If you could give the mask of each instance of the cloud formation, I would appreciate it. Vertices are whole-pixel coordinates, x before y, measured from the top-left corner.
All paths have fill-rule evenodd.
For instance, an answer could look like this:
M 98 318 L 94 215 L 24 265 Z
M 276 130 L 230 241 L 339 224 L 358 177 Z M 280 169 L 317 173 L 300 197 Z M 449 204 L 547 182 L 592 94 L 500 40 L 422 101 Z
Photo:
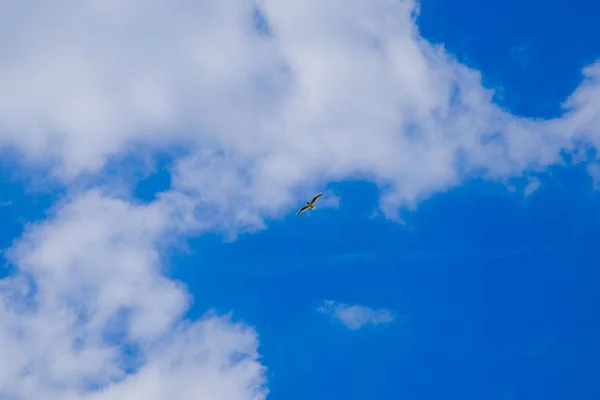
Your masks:
M 258 338 L 254 330 L 225 316 L 209 314 L 197 321 L 182 320 L 189 301 L 185 286 L 163 276 L 160 253 L 166 235 L 176 233 L 178 222 L 171 209 L 158 202 L 146 206 L 134 205 L 122 200 L 107 197 L 98 191 L 90 191 L 58 205 L 49 220 L 30 227 L 9 253 L 11 263 L 19 269 L 17 273 L 0 281 L 0 387 L 0 397 L 14 399 L 172 399 L 181 399 L 260 400 L 266 397 L 264 368 L 258 361 Z
M 319 312 L 333 316 L 336 320 L 348 328 L 354 330 L 360 329 L 366 325 L 376 325 L 393 322 L 394 318 L 392 312 L 386 309 L 374 309 L 360 305 L 350 305 L 343 303 L 337 303 L 331 300 L 326 300 L 323 305 L 318 308 Z
M 220 226 L 259 227 L 264 217 L 277 216 L 296 207 L 294 194 L 298 191 L 308 194 L 332 181 L 356 178 L 369 178 L 382 189 L 381 208 L 391 218 L 399 207 L 416 205 L 418 201 L 475 175 L 502 180 L 561 161 L 561 151 L 573 151 L 581 144 L 597 146 L 600 121 L 600 63 L 585 67 L 583 83 L 565 103 L 565 115 L 552 121 L 515 117 L 492 102 L 493 93 L 482 86 L 479 73 L 460 64 L 441 47 L 432 45 L 420 37 L 415 21 L 417 7 L 414 1 L 371 0 L 333 2 L 273 0 L 181 1 L 176 4 L 160 0 L 119 2 L 62 0 L 52 6 L 38 0 L 12 4 L 0 17 L 0 24 L 13 40 L 0 41 L 0 88 L 0 145 L 17 147 L 27 160 L 50 163 L 54 173 L 66 181 L 90 172 L 100 173 L 108 161 L 144 149 L 150 151 L 183 145 L 188 154 L 176 161 L 173 171 L 173 189 L 190 195 Z M 262 13 L 267 29 L 256 29 L 256 9 Z
M 433 46 L 420 36 L 414 18 L 419 9 L 413 0 L 351 0 L 337 1 L 245 0 L 201 1 L 26 0 L 5 5 L 0 14 L 0 149 L 17 154 L 20 164 L 41 172 L 48 171 L 70 190 L 70 198 L 56 206 L 51 219 L 31 226 L 9 253 L 15 273 L 0 282 L 0 360 L 0 396 L 27 399 L 158 399 L 210 397 L 214 399 L 259 400 L 266 396 L 264 370 L 258 361 L 256 331 L 242 324 L 211 314 L 198 321 L 183 320 L 189 301 L 186 288 L 164 276 L 161 252 L 177 236 L 217 229 L 231 231 L 261 227 L 265 219 L 296 211 L 298 195 L 306 199 L 332 181 L 367 178 L 381 188 L 381 211 L 393 219 L 400 207 L 414 207 L 421 199 L 477 176 L 500 181 L 561 162 L 564 152 L 573 152 L 575 161 L 585 161 L 578 151 L 598 147 L 600 136 L 600 62 L 584 68 L 582 83 L 565 102 L 565 112 L 559 119 L 543 120 L 518 117 L 492 103 L 493 92 L 483 87 L 479 73 L 460 64 L 440 46 Z M 91 187 L 110 165 L 133 155 L 146 156 L 175 149 L 185 149 L 173 162 L 171 188 L 147 206 L 97 190 L 81 191 L 79 182 Z M 332 303 L 325 307 L 352 328 L 389 318 L 375 310 Z M 267 25 L 255 28 L 257 9 Z M 596 164 L 589 171 L 598 176 Z

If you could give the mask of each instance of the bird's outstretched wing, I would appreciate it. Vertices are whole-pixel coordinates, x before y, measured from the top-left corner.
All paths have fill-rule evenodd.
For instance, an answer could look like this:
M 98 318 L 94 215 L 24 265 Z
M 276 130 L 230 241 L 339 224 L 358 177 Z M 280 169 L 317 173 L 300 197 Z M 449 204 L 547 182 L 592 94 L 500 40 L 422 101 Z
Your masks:
M 298 211 L 296 215 L 300 215 L 302 212 L 306 211 L 309 207 L 309 205 L 306 205 L 304 206 Z
M 322 192 L 320 193 L 313 198 L 310 203 L 311 204 L 313 204 L 314 206 L 314 204 L 318 199 L 318 198 L 322 196 L 323 193 Z

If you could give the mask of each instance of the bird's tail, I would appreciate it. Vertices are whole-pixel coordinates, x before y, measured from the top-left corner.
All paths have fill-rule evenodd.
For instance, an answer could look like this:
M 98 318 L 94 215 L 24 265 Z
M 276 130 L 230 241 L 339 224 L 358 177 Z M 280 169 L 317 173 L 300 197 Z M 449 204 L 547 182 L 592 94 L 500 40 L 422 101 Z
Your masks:
M 315 210 L 317 208 L 313 205 L 310 206 L 312 210 Z

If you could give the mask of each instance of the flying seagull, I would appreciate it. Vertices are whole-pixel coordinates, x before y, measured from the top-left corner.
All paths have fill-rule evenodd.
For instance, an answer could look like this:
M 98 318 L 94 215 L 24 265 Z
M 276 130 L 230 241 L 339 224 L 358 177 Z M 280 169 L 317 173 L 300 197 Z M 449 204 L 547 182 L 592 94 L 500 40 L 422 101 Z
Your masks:
M 296 215 L 299 215 L 305 211 L 309 209 L 315 210 L 316 208 L 314 205 L 318 199 L 318 198 L 322 196 L 323 193 L 322 192 L 317 195 L 309 202 L 308 202 L 298 211 Z

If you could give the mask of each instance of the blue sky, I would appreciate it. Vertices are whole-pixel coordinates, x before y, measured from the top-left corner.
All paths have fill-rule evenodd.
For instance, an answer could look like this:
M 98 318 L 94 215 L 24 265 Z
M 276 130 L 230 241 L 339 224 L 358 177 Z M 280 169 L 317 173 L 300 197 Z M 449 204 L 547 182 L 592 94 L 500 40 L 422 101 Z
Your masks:
M 367 219 L 375 192 L 372 187 L 361 183 L 346 183 L 339 187 L 342 198 L 339 210 L 322 210 L 301 222 L 292 217 L 270 225 L 267 232 L 241 237 L 234 243 L 222 245 L 216 238 L 202 238 L 192 243 L 198 254 L 177 259 L 176 276 L 185 281 L 196 296 L 193 311 L 211 307 L 234 311 L 234 315 L 256 324 L 263 337 L 265 362 L 272 365 L 271 389 L 273 398 L 302 398 L 309 395 L 319 398 L 359 398 L 376 392 L 383 398 L 534 398 L 594 398 L 599 391 L 594 377 L 598 371 L 598 309 L 600 299 L 595 290 L 599 275 L 593 260 L 598 227 L 598 195 L 591 190 L 589 179 L 582 169 L 557 170 L 533 196 L 525 201 L 521 194 L 509 193 L 501 186 L 477 181 L 424 202 L 418 211 L 407 218 L 410 229 L 381 219 Z M 358 332 L 327 324 L 323 316 L 314 312 L 321 298 L 394 309 L 399 317 L 389 325 L 370 327 Z
M 0 147 L 11 156 L 0 163 L 0 244 L 5 251 L 0 314 L 0 357 L 25 367 L 0 367 L 0 399 L 32 399 L 44 392 L 56 399 L 172 398 L 176 396 L 221 400 L 372 399 L 550 400 L 600 398 L 600 272 L 597 267 L 600 214 L 596 150 L 600 95 L 582 96 L 571 121 L 561 106 L 583 82 L 582 69 L 600 58 L 600 5 L 590 0 L 576 0 L 561 6 L 544 2 L 422 0 L 416 25 L 423 40 L 442 47 L 460 68 L 421 43 L 398 51 L 415 62 L 392 64 L 406 72 L 390 84 L 364 75 L 370 65 L 339 73 L 340 82 L 365 81 L 348 93 L 340 93 L 336 75 L 316 74 L 332 64 L 329 54 L 352 59 L 361 53 L 327 38 L 327 17 L 336 25 L 361 19 L 387 26 L 381 13 L 363 1 L 349 12 L 320 5 L 299 10 L 312 34 L 302 31 L 292 13 L 272 2 L 260 3 L 269 28 L 260 38 L 274 42 L 277 53 L 235 33 L 225 39 L 221 55 L 210 40 L 199 43 L 227 61 L 192 72 L 192 56 L 157 62 L 156 70 L 115 69 L 95 70 L 73 55 L 57 61 L 58 81 L 73 87 L 58 95 L 37 69 L 25 70 L 41 82 L 42 99 L 14 106 L 0 98 Z M 141 40 L 125 22 L 128 11 L 115 7 L 110 22 L 124 44 L 105 55 L 101 46 L 90 62 L 128 53 L 127 43 Z M 166 2 L 148 11 L 148 21 L 159 21 L 167 39 L 183 34 L 189 20 L 172 11 Z M 379 110 L 390 100 L 416 130 L 408 151 L 386 152 L 398 144 L 392 135 L 410 136 L 409 128 Z M 479 148 L 459 131 L 465 127 L 484 143 L 489 133 L 517 143 L 517 147 Z M 0 49 L 17 61 L 0 64 L 0 71 L 19 89 L 29 88 L 10 73 L 22 61 L 13 47 L 0 43 Z M 87 86 L 77 76 L 114 83 L 139 76 L 154 87 L 146 92 L 137 86 Z M 317 190 L 326 192 L 316 211 L 293 215 Z M 462 103 L 440 100 L 447 81 L 461 89 Z M 389 14 L 403 19 L 397 24 L 411 28 L 410 12 L 399 6 Z M 240 64 L 263 79 L 259 89 L 245 81 Z M 24 40 L 23 51 L 43 57 L 34 40 Z M 270 120 L 268 112 L 290 102 L 281 119 Z M 318 136 L 295 141 L 293 133 L 315 130 Z M 76 27 L 87 40 L 98 40 L 92 30 Z M 381 44 L 397 33 L 373 32 Z M 133 369 L 112 359 L 133 356 Z M 455 154 L 466 156 L 464 171 L 454 163 Z M 246 1 L 210 15 L 216 20 Z M 43 37 L 54 25 L 43 26 L 30 37 Z M 192 89 L 211 93 L 207 99 L 187 91 L 188 83 Z M 338 31 L 354 39 L 351 23 Z M 463 71 L 462 66 L 481 74 L 481 82 Z M 305 86 L 313 89 L 304 97 L 292 97 Z M 199 1 L 198 16 L 212 7 Z M 72 358 L 51 352 L 53 343 Z M 15 15 L 34 23 L 15 6 Z M 326 42 L 328 52 L 311 50 Z M 365 137 L 382 142 L 371 148 Z M 143 65 L 144 56 L 126 65 Z M 281 75 L 280 61 L 291 68 Z M 233 26 L 238 17 L 222 18 Z M 76 103 L 78 114 L 65 112 Z M 386 92 L 388 84 L 401 94 Z

